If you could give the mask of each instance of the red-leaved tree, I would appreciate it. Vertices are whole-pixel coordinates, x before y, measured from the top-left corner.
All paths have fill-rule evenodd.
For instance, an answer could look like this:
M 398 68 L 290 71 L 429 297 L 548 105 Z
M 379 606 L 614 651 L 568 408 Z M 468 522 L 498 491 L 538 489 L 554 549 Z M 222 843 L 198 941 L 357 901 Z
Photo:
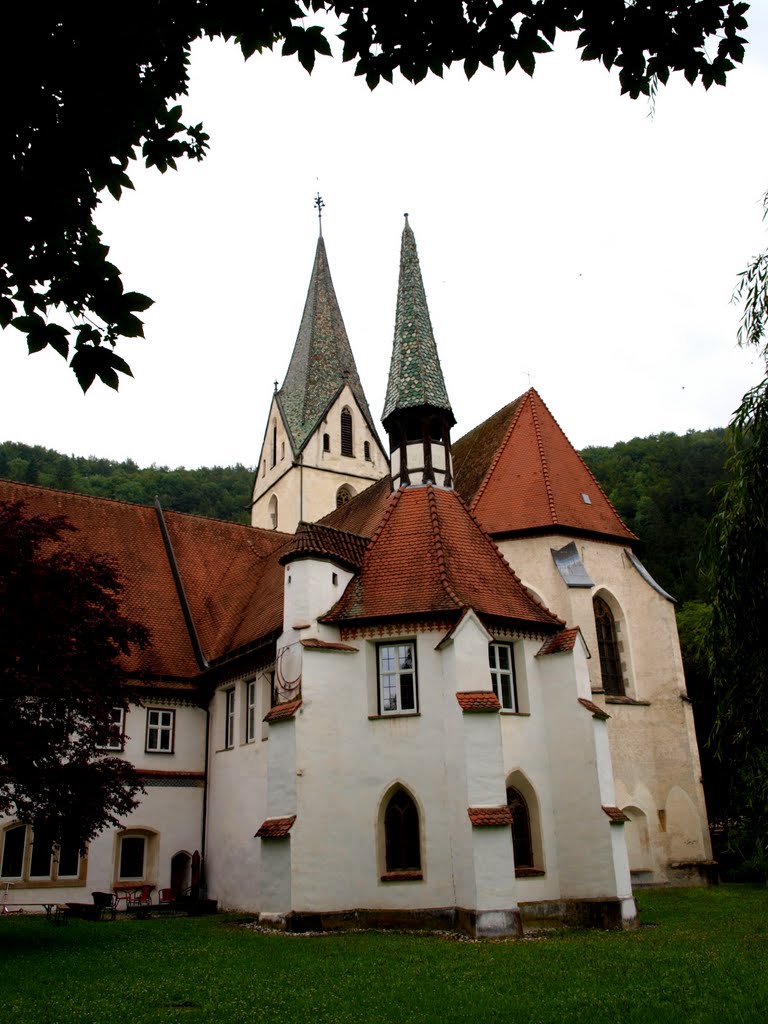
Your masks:
M 63 516 L 27 515 L 23 501 L 0 503 L 0 812 L 43 830 L 55 842 L 77 843 L 81 848 L 107 825 L 115 825 L 136 806 L 141 783 L 130 763 L 99 750 L 109 732 L 112 710 L 126 703 L 125 676 L 119 657 L 149 642 L 146 628 L 126 618 L 121 609 L 121 584 L 113 566 L 103 557 L 79 552 L 65 540 L 75 530 Z

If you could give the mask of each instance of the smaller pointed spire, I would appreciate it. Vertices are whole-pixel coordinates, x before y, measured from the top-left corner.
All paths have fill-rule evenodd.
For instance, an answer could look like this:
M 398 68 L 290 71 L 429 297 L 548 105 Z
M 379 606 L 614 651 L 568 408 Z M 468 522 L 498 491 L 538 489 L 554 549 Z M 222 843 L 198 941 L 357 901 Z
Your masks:
M 385 405 L 382 420 L 389 436 L 392 478 L 395 487 L 432 483 L 451 488 L 450 429 L 455 421 L 446 389 L 429 314 L 414 235 L 406 214 L 402 238 L 394 340 Z
M 406 212 L 402 238 L 394 342 L 386 398 L 382 418 L 386 427 L 387 419 L 396 410 L 428 405 L 448 413 L 451 424 L 455 423 L 443 376 L 426 299 L 415 239 Z

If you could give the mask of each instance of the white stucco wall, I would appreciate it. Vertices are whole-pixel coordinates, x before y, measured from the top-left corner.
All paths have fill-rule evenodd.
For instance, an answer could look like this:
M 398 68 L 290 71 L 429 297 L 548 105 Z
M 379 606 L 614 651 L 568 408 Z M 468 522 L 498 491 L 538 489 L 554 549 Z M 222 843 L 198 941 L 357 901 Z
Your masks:
M 576 542 L 583 565 L 595 585 L 591 588 L 567 588 L 550 554 L 574 538 L 555 536 L 503 540 L 498 545 L 525 585 L 531 588 L 548 607 L 572 626 L 579 625 L 591 655 L 588 664 L 592 699 L 609 713 L 608 733 L 618 807 L 635 806 L 645 814 L 648 829 L 652 877 L 658 883 L 676 880 L 668 865 L 674 860 L 709 860 L 711 856 L 698 753 L 690 704 L 684 700 L 685 686 L 673 605 L 645 581 L 628 559 L 621 544 L 581 539 Z M 597 594 L 607 601 L 615 616 L 627 697 L 642 703 L 619 703 L 603 693 L 592 601 Z M 687 804 L 673 802 L 670 811 L 670 795 L 676 787 L 685 793 L 694 810 L 695 826 Z M 685 859 L 676 855 L 682 848 L 686 851 Z
M 276 402 L 272 401 L 265 437 L 259 459 L 253 492 L 252 525 L 272 530 L 270 498 L 277 497 L 278 515 L 277 529 L 292 533 L 301 520 L 313 522 L 335 509 L 338 489 L 345 485 L 354 496 L 388 473 L 387 458 L 365 420 L 348 385 L 343 388 L 294 463 L 290 442 Z M 340 413 L 347 407 L 352 415 L 353 456 L 341 455 Z M 277 460 L 272 466 L 272 435 L 273 423 L 277 431 Z M 324 451 L 323 437 L 328 434 L 330 451 Z M 365 459 L 364 446 L 367 442 L 371 458 Z

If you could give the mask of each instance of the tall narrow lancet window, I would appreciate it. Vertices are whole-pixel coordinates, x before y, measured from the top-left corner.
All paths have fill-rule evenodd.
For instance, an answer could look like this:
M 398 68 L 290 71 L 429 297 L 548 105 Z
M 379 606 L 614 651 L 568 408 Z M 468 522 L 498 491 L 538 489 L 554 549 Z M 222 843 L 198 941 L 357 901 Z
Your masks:
M 277 460 L 277 431 L 276 422 L 273 420 L 271 435 L 271 467 L 275 467 Z
M 512 833 L 515 868 L 534 868 L 534 862 L 529 810 L 526 801 L 520 792 L 513 787 L 507 787 L 507 801 L 512 817 Z
M 594 597 L 593 602 L 602 681 L 603 688 L 607 694 L 622 696 L 625 692 L 615 620 L 610 608 L 604 600 L 599 597 Z
M 419 817 L 417 808 L 413 800 L 405 790 L 399 788 L 392 796 L 387 805 L 384 818 L 386 857 L 386 872 L 421 871 Z
M 278 499 L 274 494 L 270 499 L 268 509 L 270 520 L 270 524 L 271 528 L 276 530 L 278 526 Z
M 341 454 L 347 456 L 353 456 L 353 439 L 352 416 L 349 408 L 343 408 L 340 419 L 341 433 Z

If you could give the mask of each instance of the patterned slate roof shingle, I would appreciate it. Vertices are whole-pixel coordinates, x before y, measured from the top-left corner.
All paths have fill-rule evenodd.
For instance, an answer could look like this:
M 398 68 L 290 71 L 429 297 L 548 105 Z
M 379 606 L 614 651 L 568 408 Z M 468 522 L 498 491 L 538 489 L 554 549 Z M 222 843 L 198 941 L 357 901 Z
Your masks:
M 469 807 L 467 810 L 472 826 L 477 827 L 487 827 L 512 826 L 512 814 L 508 805 L 502 805 L 493 807 Z
M 492 691 L 465 691 L 463 692 L 457 692 L 456 697 L 459 704 L 463 711 L 468 712 L 495 712 L 499 710 L 501 706 L 497 695 Z
M 563 623 L 530 596 L 503 558 L 497 547 L 483 531 L 454 491 L 427 486 L 400 489 L 391 496 L 378 530 L 366 549 L 361 572 L 351 581 L 342 597 L 326 618 L 330 622 L 355 621 L 460 612 L 471 607 L 480 615 L 517 624 L 521 628 L 547 633 L 559 630 Z
M 588 468 L 571 444 L 534 388 L 526 393 L 452 445 L 455 485 L 485 529 L 493 535 L 542 530 L 607 536 L 627 543 L 638 540 L 625 525 Z
M 382 419 L 386 427 L 388 417 L 397 409 L 405 409 L 428 405 L 450 413 L 451 421 L 455 422 L 446 389 L 429 314 L 414 235 L 406 217 L 402 238 L 395 329 L 391 364 Z
M 345 384 L 349 385 L 374 438 L 378 437 L 361 383 L 333 286 L 324 243 L 322 235 L 318 241 L 307 297 L 299 330 L 284 382 L 277 394 L 277 401 L 289 434 L 294 455 L 299 453 L 323 415 Z

